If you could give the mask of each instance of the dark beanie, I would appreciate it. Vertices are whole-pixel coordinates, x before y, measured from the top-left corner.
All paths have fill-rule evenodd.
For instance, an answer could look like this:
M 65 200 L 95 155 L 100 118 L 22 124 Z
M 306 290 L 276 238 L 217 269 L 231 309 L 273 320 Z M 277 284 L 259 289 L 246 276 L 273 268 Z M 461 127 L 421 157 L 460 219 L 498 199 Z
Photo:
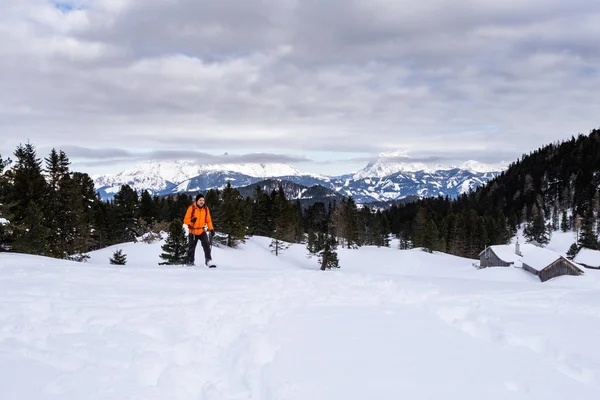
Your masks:
M 200 198 L 204 198 L 204 195 L 202 194 L 198 194 L 195 199 L 196 203 Z

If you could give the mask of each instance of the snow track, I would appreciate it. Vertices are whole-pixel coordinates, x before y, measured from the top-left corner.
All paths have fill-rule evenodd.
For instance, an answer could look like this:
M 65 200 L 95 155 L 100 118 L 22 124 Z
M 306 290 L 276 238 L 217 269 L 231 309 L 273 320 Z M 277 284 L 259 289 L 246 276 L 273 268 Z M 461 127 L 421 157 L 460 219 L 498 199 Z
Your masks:
M 427 260 L 440 260 L 440 255 L 372 249 L 339 252 L 346 269 L 324 273 L 297 268 L 308 263 L 298 248 L 279 259 L 265 252 L 265 243 L 253 241 L 243 247 L 262 261 L 259 269 L 240 268 L 241 251 L 219 251 L 220 268 L 216 270 L 135 265 L 128 267 L 69 263 L 37 257 L 0 254 L 0 397 L 4 400 L 137 399 L 398 399 L 458 398 L 463 399 L 596 398 L 600 393 L 600 352 L 596 344 L 600 318 L 600 294 L 588 279 L 581 288 L 556 284 L 543 285 L 514 270 L 513 281 L 494 280 L 495 273 L 460 268 L 465 260 L 449 257 L 436 278 L 436 265 L 427 266 Z M 379 268 L 366 274 L 360 265 L 377 251 L 397 263 L 399 254 L 403 254 L 403 270 Z M 447 270 L 456 267 L 455 277 Z M 479 274 L 471 280 L 467 274 Z

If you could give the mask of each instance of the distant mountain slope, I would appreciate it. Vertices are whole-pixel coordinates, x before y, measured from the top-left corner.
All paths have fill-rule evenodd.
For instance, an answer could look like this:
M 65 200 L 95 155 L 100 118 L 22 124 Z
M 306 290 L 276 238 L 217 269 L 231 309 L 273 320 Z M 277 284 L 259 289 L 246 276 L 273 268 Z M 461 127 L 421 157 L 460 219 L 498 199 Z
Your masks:
M 112 176 L 100 176 L 95 179 L 95 185 L 103 198 L 111 198 L 125 183 L 140 192 L 144 190 L 160 195 L 164 195 L 184 192 L 205 191 L 212 188 L 224 188 L 228 181 L 235 187 L 244 187 L 267 179 L 278 178 L 307 188 L 318 186 L 332 190 L 344 196 L 351 196 L 359 203 L 383 202 L 411 197 L 421 197 L 447 196 L 454 198 L 475 189 L 497 176 L 501 171 L 491 171 L 492 167 L 475 162 L 464 163 L 465 168 L 411 170 L 398 163 L 385 166 L 383 160 L 379 160 L 376 168 L 372 165 L 354 174 L 332 177 L 302 174 L 295 169 L 282 164 L 257 164 L 253 169 L 245 165 L 226 164 L 228 165 L 196 166 L 186 162 L 164 163 L 140 163 L 136 167 Z M 379 174 L 394 171 L 384 176 L 364 176 L 370 173 Z

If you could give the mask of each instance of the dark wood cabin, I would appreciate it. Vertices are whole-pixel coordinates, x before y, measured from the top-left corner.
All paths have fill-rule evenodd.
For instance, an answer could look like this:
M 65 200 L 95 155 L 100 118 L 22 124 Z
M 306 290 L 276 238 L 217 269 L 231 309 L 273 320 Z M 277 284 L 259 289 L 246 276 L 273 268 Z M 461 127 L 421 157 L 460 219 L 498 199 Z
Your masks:
M 488 246 L 479 254 L 480 258 L 480 268 L 493 267 L 506 267 L 513 266 L 517 258 L 515 254 L 510 254 L 510 249 L 506 246 Z
M 561 256 L 560 256 L 555 260 L 544 267 L 528 265 L 525 260 L 523 263 L 523 269 L 539 277 L 540 281 L 543 282 L 556 277 L 564 275 L 573 275 L 577 276 L 582 274 L 584 272 L 567 259 Z

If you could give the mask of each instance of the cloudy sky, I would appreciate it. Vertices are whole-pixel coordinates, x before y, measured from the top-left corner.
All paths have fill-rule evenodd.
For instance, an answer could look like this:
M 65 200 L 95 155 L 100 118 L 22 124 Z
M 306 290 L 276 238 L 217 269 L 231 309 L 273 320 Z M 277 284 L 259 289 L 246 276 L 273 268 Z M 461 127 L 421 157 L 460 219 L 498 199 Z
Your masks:
M 92 173 L 115 171 L 142 159 L 193 159 L 218 163 L 226 152 L 246 162 L 287 162 L 304 171 L 332 174 L 354 171 L 382 152 L 399 151 L 418 160 L 452 163 L 473 159 L 488 163 L 508 162 L 542 145 L 600 127 L 600 1 L 585 0 L 23 0 L 1 0 L 0 11 L 0 156 L 10 156 L 17 145 L 30 139 L 44 158 L 51 147 L 63 148 L 77 169 Z

